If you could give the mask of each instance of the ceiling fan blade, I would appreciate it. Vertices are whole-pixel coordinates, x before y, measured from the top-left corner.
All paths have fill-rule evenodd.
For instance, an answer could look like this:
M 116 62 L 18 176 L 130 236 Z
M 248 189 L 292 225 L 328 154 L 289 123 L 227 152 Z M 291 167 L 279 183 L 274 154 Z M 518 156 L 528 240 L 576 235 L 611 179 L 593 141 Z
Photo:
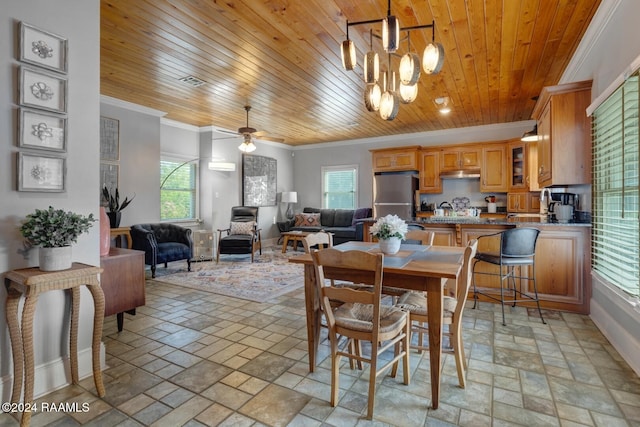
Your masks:
M 282 138 L 273 137 L 265 136 L 254 135 L 254 138 L 260 140 L 275 142 L 283 143 L 285 140 Z

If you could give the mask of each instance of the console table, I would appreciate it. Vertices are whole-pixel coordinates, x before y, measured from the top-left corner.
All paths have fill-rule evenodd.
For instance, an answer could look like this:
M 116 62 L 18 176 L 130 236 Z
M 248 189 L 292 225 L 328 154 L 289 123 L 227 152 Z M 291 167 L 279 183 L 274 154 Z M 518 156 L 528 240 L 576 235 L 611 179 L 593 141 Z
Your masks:
M 24 404 L 33 404 L 34 382 L 33 319 L 39 294 L 54 290 L 71 290 L 70 360 L 72 383 L 78 384 L 78 368 L 77 347 L 80 298 L 80 286 L 86 285 L 93 296 L 94 304 L 94 317 L 92 347 L 92 359 L 94 382 L 99 397 L 104 397 L 105 393 L 100 366 L 100 346 L 103 324 L 105 302 L 99 279 L 102 268 L 74 262 L 70 269 L 45 273 L 36 267 L 9 271 L 5 277 L 5 285 L 7 289 L 6 315 L 10 336 L 14 366 L 14 378 L 11 401 L 16 404 L 20 399 L 24 379 Z M 21 426 L 29 425 L 32 412 L 28 411 L 22 413 Z M 25 299 L 23 308 L 21 326 L 18 319 L 19 300 L 23 294 Z
M 120 237 L 124 237 L 126 241 L 127 248 L 131 250 L 132 244 L 132 238 L 130 232 L 130 227 L 120 227 L 116 228 L 110 228 L 110 235 L 111 239 L 116 239 L 116 246 L 119 246 L 119 241 Z
M 144 251 L 111 247 L 108 255 L 101 257 L 101 266 L 104 270 L 101 276 L 101 284 L 105 297 L 105 307 L 104 316 L 117 314 L 117 324 L 119 333 L 123 328 L 124 312 L 135 315 L 135 308 L 145 305 L 145 290 Z

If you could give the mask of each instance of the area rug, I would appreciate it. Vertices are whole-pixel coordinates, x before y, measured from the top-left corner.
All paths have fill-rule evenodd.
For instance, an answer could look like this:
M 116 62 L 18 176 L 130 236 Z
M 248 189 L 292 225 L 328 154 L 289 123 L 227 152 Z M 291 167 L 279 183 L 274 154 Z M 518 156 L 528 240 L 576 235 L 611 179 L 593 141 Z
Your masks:
M 292 256 L 298 256 L 302 253 L 290 251 L 282 255 L 280 247 L 268 247 L 263 249 L 262 255 L 256 254 L 253 264 L 248 255 L 221 255 L 220 262 L 210 261 L 192 262 L 192 271 L 188 273 L 186 263 L 175 262 L 170 264 L 166 269 L 162 266 L 157 266 L 155 281 L 258 302 L 265 302 L 302 287 L 304 283 L 304 270 L 302 265 L 289 263 L 288 259 Z

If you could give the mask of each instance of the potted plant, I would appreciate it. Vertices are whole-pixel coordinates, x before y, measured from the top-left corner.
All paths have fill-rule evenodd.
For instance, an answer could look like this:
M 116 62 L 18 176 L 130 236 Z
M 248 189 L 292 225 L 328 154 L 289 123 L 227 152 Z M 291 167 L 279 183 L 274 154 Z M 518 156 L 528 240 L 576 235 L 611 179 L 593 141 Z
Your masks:
M 401 219 L 396 215 L 388 215 L 378 219 L 375 224 L 371 228 L 371 233 L 378 238 L 381 251 L 386 254 L 394 254 L 398 252 L 400 247 L 401 242 L 405 237 L 408 230 L 408 227 L 405 221 Z
M 110 222 L 110 228 L 118 228 L 120 224 L 121 216 L 121 211 L 125 209 L 132 201 L 134 199 L 135 195 L 130 199 L 127 196 L 120 204 L 120 197 L 118 188 L 116 187 L 113 193 L 104 185 L 102 192 L 103 197 L 106 202 L 110 212 L 107 212 Z
M 86 216 L 50 207 L 46 210 L 36 209 L 35 213 L 27 215 L 26 220 L 20 228 L 20 232 L 31 247 L 39 247 L 39 259 L 40 269 L 44 271 L 50 271 L 63 270 L 71 267 L 71 244 L 76 242 L 79 235 L 87 231 L 95 220 L 92 213 Z

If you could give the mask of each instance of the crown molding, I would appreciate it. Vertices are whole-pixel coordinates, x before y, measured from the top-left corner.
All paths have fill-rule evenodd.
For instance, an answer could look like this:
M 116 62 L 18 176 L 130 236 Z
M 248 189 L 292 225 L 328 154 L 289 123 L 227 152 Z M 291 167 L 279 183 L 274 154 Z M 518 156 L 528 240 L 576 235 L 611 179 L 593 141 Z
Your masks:
M 142 106 L 138 104 L 133 103 L 104 95 L 100 95 L 100 102 L 108 105 L 125 109 L 137 112 L 154 116 L 161 117 L 165 116 L 168 113 L 154 109 Z

